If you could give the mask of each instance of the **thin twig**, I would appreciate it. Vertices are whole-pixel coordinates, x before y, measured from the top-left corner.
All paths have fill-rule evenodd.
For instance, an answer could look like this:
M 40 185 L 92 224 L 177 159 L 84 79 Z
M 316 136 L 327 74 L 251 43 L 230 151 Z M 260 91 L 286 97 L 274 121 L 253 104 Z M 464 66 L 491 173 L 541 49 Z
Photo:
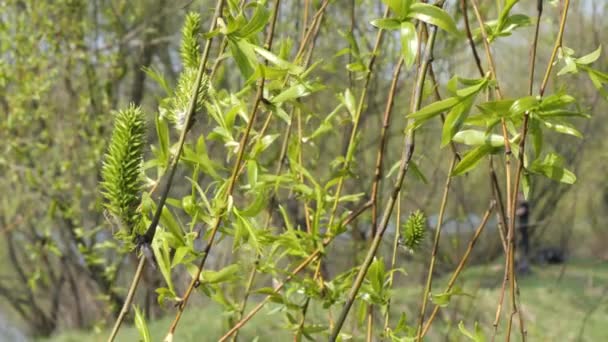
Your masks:
M 353 304 L 369 268 L 374 258 L 389 221 L 398 195 L 401 189 L 404 177 L 409 168 L 409 164 L 414 152 L 414 130 L 408 130 L 404 138 L 404 147 L 399 170 L 398 176 L 391 194 L 385 206 L 385 210 L 378 230 L 366 256 L 365 260 L 361 266 L 349 293 L 340 315 L 330 336 L 330 341 L 336 341 L 346 318 Z M 422 90 L 426 77 L 428 67 L 432 60 L 432 53 L 434 46 L 437 31 L 437 27 L 432 26 L 430 32 L 426 45 L 425 54 L 420 66 L 417 81 L 414 89 L 415 93 L 411 111 L 414 112 L 419 109 L 422 101 Z M 441 7 L 444 1 L 438 1 L 437 6 Z
M 178 306 L 178 310 L 174 320 L 169 329 L 166 340 L 170 340 L 174 333 L 189 299 L 194 289 L 199 283 L 199 279 L 204 267 L 210 251 L 214 244 L 216 235 L 225 213 L 226 207 L 224 207 L 216 217 L 204 250 L 202 258 L 192 279 Z M 224 195 L 224 204 L 232 195 L 240 172 L 242 160 L 244 159 L 250 134 L 258 112 L 258 108 L 262 100 L 265 80 L 262 76 L 258 82 L 258 88 L 254 102 L 245 131 L 242 136 L 239 144 L 239 148 L 227 189 Z M 280 0 L 277 0 L 273 13 L 270 27 L 265 45 L 268 50 L 271 50 L 274 33 Z M 218 8 L 222 8 L 223 0 L 218 0 Z
M 492 201 L 490 204 L 483 217 L 468 245 L 456 269 L 453 273 L 444 291 L 445 294 L 450 291 L 463 270 L 474 247 L 477 241 L 484 229 L 489 219 L 491 213 L 494 209 L 496 205 L 496 201 Z M 429 329 L 434 319 L 440 308 L 439 304 L 435 306 L 431 314 L 425 324 L 421 334 L 421 338 L 425 336 Z
M 327 247 L 335 238 L 335 236 L 329 236 L 323 241 L 322 246 L 313 252 L 303 261 L 297 266 L 290 273 L 282 282 L 275 286 L 272 293 L 268 295 L 245 316 L 238 322 L 227 332 L 221 337 L 219 341 L 225 341 L 233 334 L 241 328 L 256 314 L 261 310 L 266 303 L 300 272 L 317 259 L 322 253 L 325 247 Z M 351 223 L 364 212 L 371 207 L 371 201 L 368 201 L 356 210 L 351 213 L 348 217 L 341 222 L 340 227 L 348 225 Z
M 192 95 L 188 106 L 185 126 L 180 135 L 177 152 L 168 167 L 169 173 L 153 218 L 149 226 L 144 235 L 138 238 L 140 244 L 150 244 L 154 238 L 157 227 L 160 221 L 160 217 L 169 193 L 177 167 L 185 142 L 186 136 L 189 130 L 190 124 L 196 111 L 198 99 L 203 77 L 211 47 L 212 37 L 206 43 L 202 58 L 198 69 Z M 109 341 L 112 341 L 117 333 L 129 309 L 130 305 L 127 305 L 128 299 L 123 306 L 123 310 L 116 320 L 114 327 L 115 331 L 112 332 Z M 219 0 L 215 11 L 209 31 L 214 30 L 223 5 L 223 0 Z M 138 285 L 143 272 L 140 271 L 135 273 L 132 281 L 130 287 L 134 293 Z M 138 270 L 146 264 L 142 260 L 146 257 L 142 254 L 138 268 Z
M 131 284 L 126 298 L 122 308 L 118 317 L 115 323 L 111 333 L 108 339 L 108 342 L 112 342 L 116 337 L 119 331 L 121 325 L 129 311 L 131 305 L 144 268 L 146 260 L 146 257 L 142 254 L 139 259 L 139 263 L 134 276 L 134 280 Z
M 417 341 L 421 341 L 422 335 L 422 331 L 427 303 L 429 300 L 429 296 L 431 292 L 434 269 L 438 252 L 440 239 L 442 228 L 443 219 L 447 205 L 447 201 L 451 183 L 452 177 L 451 175 L 456 163 L 456 158 L 452 156 L 447 176 L 440 207 L 435 233 L 433 246 L 430 263 L 429 265 L 426 284 L 423 293 L 420 312 L 418 321 L 417 336 Z

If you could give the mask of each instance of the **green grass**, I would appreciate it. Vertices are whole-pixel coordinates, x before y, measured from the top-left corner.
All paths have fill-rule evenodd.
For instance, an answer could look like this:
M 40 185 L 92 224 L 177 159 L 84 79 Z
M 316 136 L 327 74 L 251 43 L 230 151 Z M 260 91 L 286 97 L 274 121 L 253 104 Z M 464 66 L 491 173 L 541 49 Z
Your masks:
M 532 275 L 519 279 L 521 308 L 523 313 L 529 341 L 608 341 L 608 330 L 604 327 L 608 319 L 608 301 L 604 298 L 608 291 L 608 264 L 595 262 L 571 261 L 563 268 L 559 266 L 535 267 Z M 489 340 L 493 330 L 492 324 L 499 296 L 502 276 L 502 265 L 473 266 L 465 272 L 459 285 L 468 296 L 454 296 L 447 308 L 441 310 L 429 335 L 428 341 L 445 340 L 446 334 L 449 341 L 467 341 L 458 331 L 457 325 L 461 320 L 469 330 L 473 330 L 474 322 L 479 322 Z M 191 307 L 186 310 L 173 341 L 216 341 L 227 328 L 221 308 L 215 304 L 202 307 Z M 285 329 L 284 314 L 270 307 L 261 311 L 241 332 L 242 341 L 252 341 L 257 335 L 260 341 L 288 341 L 294 338 Z M 402 311 L 407 314 L 409 324 L 415 324 L 420 298 L 420 286 L 411 286 L 395 289 L 393 312 L 396 320 Z M 109 332 L 105 330 L 97 332 L 67 332 L 45 341 L 58 342 L 105 341 Z M 160 320 L 148 323 L 153 341 L 161 341 L 173 317 L 170 315 Z M 505 298 L 502 323 L 498 329 L 497 341 L 504 340 L 510 307 L 508 291 Z M 139 335 L 134 326 L 124 326 L 116 341 L 138 341 Z M 320 308 L 313 306 L 311 316 L 318 323 L 327 324 Z M 512 341 L 520 341 L 518 321 L 515 317 Z M 435 282 L 434 293 L 440 292 L 447 280 L 443 277 Z M 358 306 L 354 306 L 349 321 L 356 320 Z M 360 333 L 354 332 L 355 340 L 361 340 Z M 335 318 L 338 309 L 332 311 Z M 404 280 L 412 280 L 411 275 Z

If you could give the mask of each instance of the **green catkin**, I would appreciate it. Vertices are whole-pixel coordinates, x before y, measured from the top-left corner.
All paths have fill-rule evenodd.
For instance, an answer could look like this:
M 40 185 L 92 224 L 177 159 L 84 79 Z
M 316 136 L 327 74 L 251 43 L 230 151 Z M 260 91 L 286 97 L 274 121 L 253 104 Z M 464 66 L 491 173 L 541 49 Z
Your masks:
M 145 124 L 144 115 L 140 108 L 131 104 L 127 109 L 116 112 L 114 119 L 114 127 L 108 150 L 104 158 L 102 170 L 102 181 L 101 185 L 106 207 L 109 212 L 119 219 L 122 224 L 131 232 L 137 228 L 141 218 L 137 209 L 140 203 L 143 185 L 143 156 L 145 140 Z
M 411 250 L 415 251 L 421 244 L 424 239 L 426 232 L 426 217 L 419 209 L 410 215 L 405 223 L 402 227 L 402 239 L 404 246 Z
M 200 46 L 198 38 L 200 34 L 201 27 L 200 23 L 201 19 L 198 13 L 191 12 L 186 15 L 185 23 L 182 29 L 182 39 L 180 49 L 180 55 L 183 66 L 183 70 L 179 76 L 175 90 L 172 96 L 162 101 L 160 107 L 160 114 L 175 126 L 178 131 L 185 129 L 186 123 L 186 119 L 190 100 L 192 96 L 196 79 L 198 66 L 201 56 Z M 209 85 L 206 75 L 203 76 L 198 92 L 196 107 L 195 111 L 199 112 L 203 109 Z
M 201 28 L 201 18 L 199 14 L 194 12 L 189 12 L 186 16 L 184 25 L 182 29 L 182 39 L 180 49 L 180 53 L 184 69 L 190 68 L 195 69 L 197 68 L 200 60 L 200 47 L 198 39 Z

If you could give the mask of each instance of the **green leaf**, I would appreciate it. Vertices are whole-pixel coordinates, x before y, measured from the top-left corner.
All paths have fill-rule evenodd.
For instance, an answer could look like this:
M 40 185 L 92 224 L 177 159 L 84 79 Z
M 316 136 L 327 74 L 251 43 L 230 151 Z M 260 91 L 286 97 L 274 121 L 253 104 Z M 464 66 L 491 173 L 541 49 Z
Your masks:
M 371 21 L 370 24 L 378 28 L 386 30 L 396 30 L 400 28 L 402 23 L 398 20 L 393 18 L 379 18 Z
M 304 84 L 300 83 L 292 86 L 288 88 L 270 100 L 274 104 L 279 104 L 295 99 L 310 95 L 312 91 Z
M 400 18 L 405 18 L 407 15 L 412 3 L 415 0 L 381 0 Z
M 575 128 L 575 127 L 568 123 L 562 121 L 552 120 L 542 120 L 542 123 L 547 127 L 559 133 L 570 135 L 580 138 L 584 137 L 583 136 L 582 133 Z
M 485 88 L 488 84 L 488 78 L 483 78 L 481 79 L 467 80 L 459 79 L 459 81 L 468 81 L 464 85 L 469 85 L 471 86 L 456 91 L 456 96 L 463 98 L 470 96 L 475 95 Z
M 601 48 L 602 50 L 601 44 L 597 49 L 590 53 L 582 57 L 575 59 L 576 64 L 586 65 L 590 64 L 594 62 L 601 56 Z
M 197 142 L 196 151 L 192 150 L 189 146 L 184 146 L 184 150 L 182 155 L 181 160 L 192 163 L 199 166 L 204 173 L 211 176 L 214 179 L 218 180 L 222 178 L 215 169 L 222 166 L 215 164 L 217 163 L 211 160 L 207 154 L 206 146 L 205 141 L 202 134 Z
M 369 268 L 367 278 L 370 282 L 372 288 L 376 295 L 381 295 L 384 287 L 385 270 L 385 266 L 383 260 L 377 257 Z
M 540 120 L 533 117 L 531 117 L 528 124 L 529 134 L 532 140 L 534 152 L 536 158 L 540 156 L 542 150 L 543 144 L 543 132 L 540 126 Z
M 292 74 L 297 75 L 301 74 L 304 70 L 304 68 L 284 60 L 280 58 L 276 55 L 269 51 L 259 46 L 252 44 L 248 43 L 254 51 L 261 56 L 267 60 L 271 63 L 280 68 L 287 70 Z
M 486 156 L 497 151 L 497 148 L 493 147 L 489 145 L 481 145 L 467 152 L 456 166 L 452 172 L 452 176 L 457 176 L 465 173 L 472 169 Z
M 181 264 L 185 257 L 189 254 L 191 250 L 190 247 L 186 246 L 181 246 L 176 249 L 171 262 L 171 268 L 172 268 L 180 264 Z
M 351 120 L 354 122 L 357 111 L 357 107 L 355 98 L 350 89 L 348 88 L 347 88 L 344 93 L 344 94 L 339 96 L 339 97 L 341 101 L 345 106 L 349 113 L 351 117 Z
M 563 158 L 555 153 L 549 153 L 542 161 L 539 159 L 535 160 L 529 167 L 528 169 L 532 172 L 543 175 L 549 178 L 563 183 L 570 184 L 574 184 L 576 181 L 576 176 L 570 171 L 562 167 L 563 163 Z
M 176 220 L 168 208 L 166 206 L 162 208 L 161 219 L 161 224 L 167 228 L 175 239 L 177 239 L 181 245 L 185 245 L 186 243 L 184 239 L 184 233 L 180 225 Z
M 414 63 L 416 59 L 418 48 L 418 37 L 416 29 L 414 24 L 410 22 L 406 21 L 400 24 L 401 44 L 401 52 L 407 69 L 409 69 Z
M 458 325 L 459 330 L 462 334 L 470 339 L 475 342 L 485 342 L 485 338 L 482 331 L 477 322 L 475 322 L 475 332 L 474 334 L 468 331 L 464 325 L 463 321 L 460 321 Z
M 548 111 L 552 110 L 561 109 L 569 104 L 576 102 L 576 99 L 568 94 L 559 93 L 557 94 L 553 94 L 542 99 L 542 100 L 539 106 L 539 110 L 540 112 L 544 111 Z
M 506 100 L 502 100 L 486 102 L 475 106 L 480 109 L 483 114 L 490 116 L 502 117 L 506 116 L 515 100 L 508 99 Z
M 171 270 L 170 266 L 171 264 L 169 252 L 170 248 L 168 242 L 166 238 L 166 233 L 160 225 L 157 229 L 154 239 L 152 243 L 152 247 L 156 261 L 165 281 L 171 292 L 174 292 L 174 289 L 171 276 Z
M 134 305 L 133 304 L 133 308 L 135 313 L 135 324 L 138 331 L 140 335 L 143 340 L 143 342 L 151 342 L 151 339 L 149 330 L 144 316 L 138 306 Z
M 239 29 L 233 33 L 240 37 L 246 38 L 254 35 L 261 31 L 268 22 L 270 17 L 270 13 L 265 7 L 265 6 L 259 3 L 255 3 L 256 8 L 254 13 L 250 21 Z
M 474 130 L 464 130 L 456 133 L 452 140 L 455 142 L 460 143 L 471 146 L 489 145 L 493 147 L 500 147 L 504 146 L 504 139 L 502 136 L 495 134 L 491 134 L 477 130 Z
M 346 65 L 347 70 L 351 71 L 352 72 L 365 72 L 368 70 L 366 65 L 359 61 L 352 63 Z
M 496 37 L 503 37 L 510 36 L 514 30 L 518 28 L 527 26 L 532 25 L 532 20 L 528 16 L 521 14 L 515 14 L 508 17 L 501 23 L 496 23 L 496 26 L 493 28 L 489 38 L 491 43 Z
M 444 307 L 448 306 L 452 296 L 452 294 L 448 292 L 437 294 L 432 294 L 431 297 L 431 302 L 432 302 L 436 305 L 441 306 L 439 307 Z
M 502 31 L 503 27 L 504 27 L 510 12 L 511 8 L 520 0 L 508 0 L 505 5 L 500 14 L 497 22 L 497 26 L 496 31 L 498 32 Z
M 424 22 L 428 24 L 434 25 L 446 31 L 451 34 L 459 36 L 460 34 L 455 23 L 451 17 L 443 10 L 439 7 L 423 3 L 415 3 L 410 6 L 409 13 L 406 15 L 410 18 L 417 19 Z
M 411 174 L 413 175 L 424 184 L 428 184 L 429 183 L 427 179 L 423 173 L 421 171 L 419 167 L 415 162 L 411 161 L 410 160 L 409 166 L 409 170 L 411 170 Z M 395 165 L 395 166 L 399 167 L 399 163 L 398 161 Z M 388 179 L 389 175 L 387 175 Z
M 448 145 L 452 141 L 452 137 L 456 134 L 464 122 L 469 112 L 474 100 L 474 97 L 469 97 L 452 108 L 446 117 L 445 121 L 443 125 L 442 134 L 441 147 Z
M 263 191 L 254 191 L 255 197 L 253 202 L 248 205 L 245 209 L 239 211 L 239 213 L 245 217 L 254 217 L 262 211 L 265 207 L 268 201 L 268 194 Z
M 574 58 L 570 57 L 564 57 L 563 60 L 565 64 L 565 66 L 557 73 L 557 77 L 562 75 L 571 73 L 572 74 L 577 73 L 578 71 L 577 65 Z
M 527 96 L 522 98 L 521 98 L 514 101 L 509 109 L 510 115 L 515 116 L 521 115 L 528 111 L 532 111 L 540 102 L 539 96 Z
M 240 266 L 237 264 L 231 264 L 226 267 L 218 271 L 213 271 L 209 270 L 207 271 L 203 271 L 201 275 L 201 282 L 208 284 L 216 284 L 226 282 L 233 281 L 239 278 L 238 274 L 240 271 Z
M 593 69 L 586 67 L 585 66 L 585 70 L 587 73 L 589 78 L 594 86 L 607 101 L 608 99 L 608 90 L 604 89 L 604 84 L 608 83 L 608 74 L 603 73 Z
M 257 67 L 258 62 L 251 44 L 247 43 L 244 39 L 232 38 L 229 37 L 228 41 L 231 53 L 244 79 L 249 79 L 254 72 Z
M 434 102 L 424 107 L 418 111 L 407 115 L 411 119 L 419 121 L 425 121 L 451 108 L 460 103 L 460 99 L 456 97 L 451 97 L 446 99 L 439 101 Z

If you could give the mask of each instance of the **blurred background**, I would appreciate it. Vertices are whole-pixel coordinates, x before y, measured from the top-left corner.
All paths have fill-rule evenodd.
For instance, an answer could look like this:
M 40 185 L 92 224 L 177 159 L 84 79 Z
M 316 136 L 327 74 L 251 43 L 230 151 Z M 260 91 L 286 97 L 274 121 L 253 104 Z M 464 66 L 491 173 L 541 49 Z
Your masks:
M 101 161 L 111 133 L 112 111 L 135 102 L 148 114 L 150 144 L 155 144 L 153 118 L 164 89 L 144 70 L 156 70 L 174 85 L 181 66 L 179 60 L 180 31 L 186 11 L 200 12 L 206 28 L 215 3 L 211 1 L 125 0 L 55 1 L 1 0 L 0 5 L 0 331 L 0 341 L 56 340 L 104 340 L 104 330 L 122 304 L 136 260 L 112 240 L 113 225 L 103 212 L 99 187 Z M 520 282 L 522 307 L 532 341 L 606 341 L 608 332 L 603 326 L 608 320 L 608 215 L 608 185 L 605 172 L 608 165 L 606 104 L 586 77 L 553 78 L 550 91 L 564 90 L 577 96 L 583 109 L 593 117 L 576 123 L 585 138 L 560 135 L 546 136 L 547 149 L 559 152 L 579 180 L 571 186 L 536 177 L 528 200 L 531 266 Z M 346 68 L 368 59 L 377 30 L 368 22 L 383 15 L 384 5 L 377 0 L 341 0 L 330 3 L 316 41 L 313 59 L 324 61 L 314 73 L 328 88 L 306 101 L 315 123 L 332 110 L 336 94 L 348 83 L 355 90 L 363 82 Z M 450 333 L 464 314 L 488 325 L 492 322 L 502 278 L 503 254 L 494 216 L 473 254 L 462 286 L 470 296 L 460 296 L 441 312 L 442 329 L 433 332 L 430 340 L 459 340 Z M 455 268 L 491 197 L 486 170 L 481 169 L 454 179 L 441 245 L 437 275 L 447 275 Z M 398 36 L 388 36 L 379 55 L 363 118 L 355 170 L 358 177 L 346 181 L 346 193 L 366 192 L 373 176 L 380 119 L 400 44 Z M 414 160 L 426 179 L 409 175 L 402 203 L 404 215 L 417 208 L 428 214 L 430 227 L 435 227 L 448 158 L 435 135 L 442 129 L 439 120 L 423 128 Z M 563 43 L 583 56 L 608 41 L 608 1 L 572 0 Z M 534 29 L 532 24 L 495 43 L 498 76 L 505 92 L 509 97 L 523 96 L 526 90 L 529 48 Z M 478 77 L 467 41 L 443 35 L 435 47 L 434 70 L 443 87 L 452 74 L 471 78 Z M 413 256 L 402 250 L 407 275 L 398 274 L 394 307 L 415 317 L 430 247 Z M 371 217 L 362 217 L 352 229 L 361 234 L 346 234 L 329 250 L 328 274 L 335 274 L 361 260 Z M 187 312 L 180 341 L 201 341 L 201 334 L 219 334 L 224 328 L 217 318 L 220 309 L 199 295 L 193 309 Z M 308 165 L 313 176 L 323 178 L 329 173 L 329 162 L 343 150 L 347 125 L 324 136 L 323 149 L 311 149 Z M 155 291 L 160 279 L 149 273 L 140 288 L 138 302 L 151 319 L 151 329 L 165 330 L 174 308 L 157 306 Z M 538 70 L 544 71 L 559 25 L 559 1 L 545 1 L 537 59 Z M 276 41 L 298 40 L 304 1 L 283 1 L 277 24 Z M 401 135 L 414 74 L 411 70 L 402 76 L 395 116 L 389 135 L 393 138 Z M 229 59 L 219 69 L 213 84 L 218 88 L 238 89 L 243 83 Z M 241 336 L 259 335 L 261 341 L 274 338 L 270 316 L 261 316 Z M 401 139 L 391 139 L 387 148 L 387 161 L 399 160 Z M 445 8 L 462 28 L 462 13 L 456 1 L 447 1 Z M 535 17 L 535 1 L 521 1 L 513 11 Z M 483 1 L 482 8 L 485 18 L 495 18 L 498 1 Z M 360 56 L 338 53 L 349 46 L 348 33 L 355 37 Z M 177 182 L 171 194 L 177 198 L 190 190 L 189 182 Z M 235 256 L 212 255 L 211 265 L 222 265 Z M 608 59 L 604 52 L 594 67 L 608 72 Z M 389 256 L 394 225 L 389 231 L 382 252 Z M 124 340 L 136 340 L 134 328 L 126 328 Z M 206 133 L 204 121 L 194 129 Z M 218 43 L 210 55 L 217 56 Z M 350 22 L 353 9 L 357 20 Z M 384 195 L 390 182 L 384 182 Z

